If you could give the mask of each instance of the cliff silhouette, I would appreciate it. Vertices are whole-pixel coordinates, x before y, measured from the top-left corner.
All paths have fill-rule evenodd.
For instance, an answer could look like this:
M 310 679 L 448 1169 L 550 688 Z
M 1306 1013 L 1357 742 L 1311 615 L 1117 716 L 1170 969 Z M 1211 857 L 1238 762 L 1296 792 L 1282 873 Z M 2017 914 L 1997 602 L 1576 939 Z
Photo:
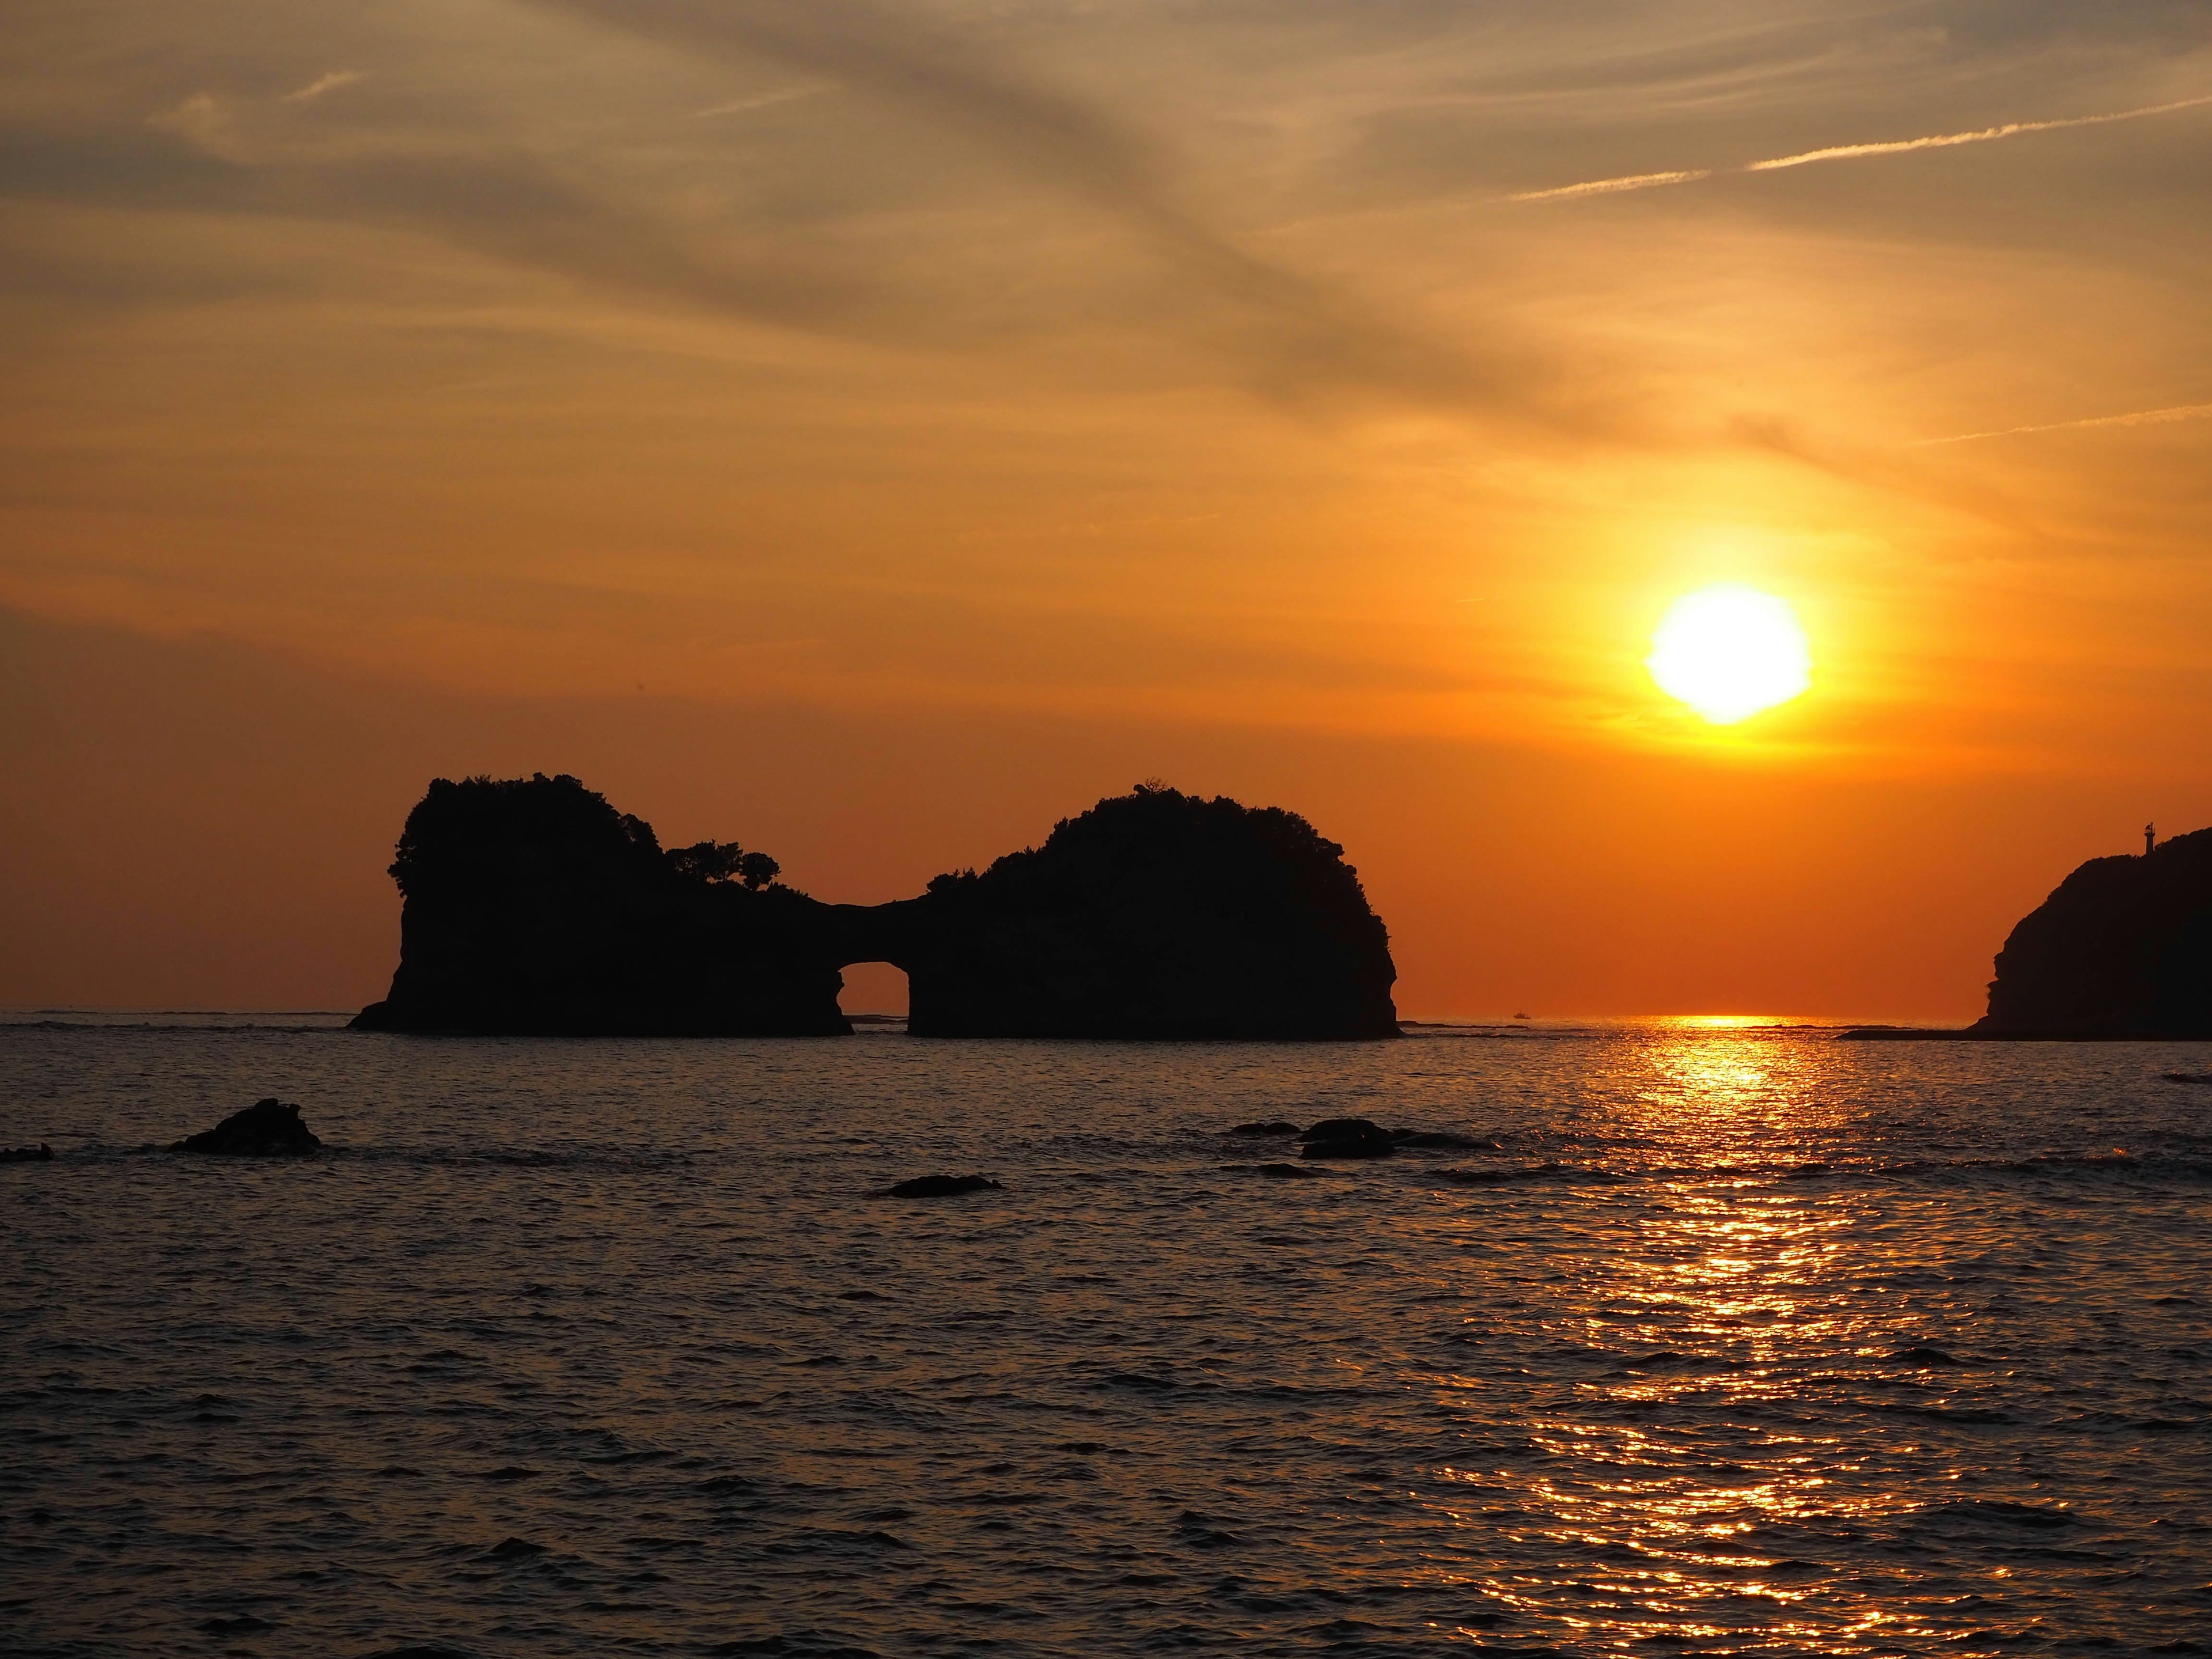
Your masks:
M 2012 930 L 1996 961 L 1986 1014 L 1972 1030 L 1981 1036 L 2212 1038 L 2212 829 L 2171 838 L 2144 854 L 2099 858 L 2082 864 Z
M 1388 937 L 1341 850 L 1296 814 L 1146 785 L 1060 823 L 1043 844 L 974 871 L 938 877 L 921 897 L 876 906 L 828 905 L 775 882 L 776 860 L 726 842 L 663 850 L 650 825 L 617 809 L 573 776 L 435 781 L 409 817 L 391 872 L 403 894 L 401 958 L 388 995 L 355 1019 L 362 1030 L 542 1035 L 829 1035 L 851 1030 L 837 1003 L 844 965 L 886 960 L 908 973 L 911 1032 L 917 1036 L 1308 1040 L 1396 1036 Z
M 650 824 L 617 810 L 573 777 L 538 775 L 527 780 L 435 780 L 407 819 L 390 872 L 403 895 L 400 961 L 386 1000 L 364 1009 L 353 1023 L 357 1029 L 532 1035 L 681 1035 L 830 1034 L 850 1030 L 837 1008 L 838 970 L 810 949 L 817 904 L 799 893 L 730 879 L 741 859 L 661 849 Z

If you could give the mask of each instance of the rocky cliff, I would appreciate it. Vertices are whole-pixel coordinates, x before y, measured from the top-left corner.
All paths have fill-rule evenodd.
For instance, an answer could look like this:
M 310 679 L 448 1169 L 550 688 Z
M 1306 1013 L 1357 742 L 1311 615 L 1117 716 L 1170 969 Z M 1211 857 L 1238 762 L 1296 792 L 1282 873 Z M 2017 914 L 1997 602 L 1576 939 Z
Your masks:
M 1295 814 L 1145 787 L 1062 823 L 1040 848 L 1003 857 L 984 872 L 938 877 L 922 897 L 878 906 L 829 905 L 774 884 L 775 861 L 720 842 L 664 851 L 652 830 L 571 777 L 435 781 L 409 817 L 391 872 L 403 893 L 401 960 L 388 995 L 355 1020 L 362 1029 L 544 1035 L 817 1035 L 850 1030 L 836 1001 L 845 964 L 881 959 L 908 971 L 915 1035 L 1335 1040 L 1396 1035 L 1388 937 L 1341 850 Z
M 2212 829 L 2172 838 L 2145 855 L 2100 858 L 2081 865 L 2013 930 L 1997 956 L 1986 1016 L 1971 1030 L 1978 1036 L 2212 1037 Z

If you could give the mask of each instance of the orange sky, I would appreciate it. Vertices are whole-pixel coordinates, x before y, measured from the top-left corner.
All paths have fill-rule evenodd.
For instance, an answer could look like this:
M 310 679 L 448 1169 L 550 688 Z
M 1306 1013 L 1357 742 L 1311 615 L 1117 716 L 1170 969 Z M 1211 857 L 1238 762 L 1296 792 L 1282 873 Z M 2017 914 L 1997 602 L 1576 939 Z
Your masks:
M 386 848 L 429 775 L 571 769 L 678 838 L 736 836 L 824 898 L 881 899 L 1042 836 L 1055 817 L 1145 776 L 1298 808 L 1347 847 L 1392 929 L 1408 1015 L 1765 1010 L 1969 1016 L 2007 927 L 2080 859 L 2210 822 L 2212 402 L 2212 18 L 2196 3 L 1450 4 L 1442 1 L 651 0 L 176 7 L 112 0 L 13 20 L 0 48 L 0 1003 L 351 1004 L 380 994 L 397 937 Z M 1718 579 L 1756 584 L 1797 606 L 1817 660 L 1808 696 L 1723 733 L 1656 693 L 1640 662 L 1670 599 Z

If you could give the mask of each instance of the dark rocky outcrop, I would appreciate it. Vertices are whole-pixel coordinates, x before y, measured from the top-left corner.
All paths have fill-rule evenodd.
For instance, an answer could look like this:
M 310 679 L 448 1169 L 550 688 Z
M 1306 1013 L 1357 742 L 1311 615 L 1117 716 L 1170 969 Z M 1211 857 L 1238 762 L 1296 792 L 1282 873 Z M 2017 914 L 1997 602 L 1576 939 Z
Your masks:
M 714 843 L 665 853 L 647 823 L 623 814 L 570 776 L 434 781 L 409 817 L 390 872 L 403 894 L 400 962 L 386 998 L 356 1018 L 358 1029 L 556 1036 L 829 1034 L 850 1030 L 836 1006 L 842 976 L 819 945 L 821 906 L 800 893 L 733 880 L 744 855 L 724 858 Z
M 914 1036 L 1146 1038 L 1351 1039 L 1396 1035 L 1389 939 L 1341 850 L 1295 814 L 1146 786 L 1059 824 L 1042 845 L 974 871 L 938 877 L 922 897 L 871 907 L 826 904 L 772 882 L 775 861 L 721 842 L 664 852 L 652 830 L 570 777 L 435 781 L 409 817 L 391 872 L 403 892 L 401 960 L 388 995 L 355 1020 L 367 1030 L 543 1035 L 827 1035 L 851 1030 L 836 1002 L 844 965 L 884 960 L 908 972 Z
M 909 969 L 910 1030 L 918 1035 L 1146 1038 L 1346 1039 L 1397 1035 L 1387 933 L 1339 848 L 1293 813 L 1143 787 L 1060 823 L 1040 848 L 999 859 L 987 872 L 936 878 L 923 902 L 928 908 Z
M 37 1146 L 13 1148 L 0 1148 L 0 1164 L 4 1164 L 52 1161 L 53 1156 L 51 1147 L 42 1142 Z
M 1334 1158 L 1366 1158 L 1391 1155 L 1398 1141 L 1390 1131 L 1364 1118 L 1340 1116 L 1316 1123 L 1301 1134 L 1301 1157 L 1309 1159 Z
M 913 1178 L 896 1183 L 887 1189 L 888 1197 L 915 1198 L 953 1196 L 981 1190 L 1002 1190 L 1002 1183 L 978 1174 L 954 1176 L 939 1174 Z
M 1282 1180 L 1322 1176 L 1328 1172 L 1286 1163 L 1269 1163 L 1256 1166 L 1255 1173 L 1263 1178 Z
M 1282 1137 L 1294 1136 L 1299 1133 L 1297 1126 L 1286 1121 L 1277 1120 L 1241 1123 L 1222 1132 L 1225 1136 L 1249 1138 Z
M 1864 1040 L 2212 1039 L 2212 829 L 2172 837 L 2145 854 L 2097 858 L 2078 866 L 2037 908 L 2016 924 L 1996 956 L 1985 1017 L 1963 1030 L 1869 1026 L 1844 1032 L 1844 1038 Z
M 2212 1038 L 2212 829 L 2172 838 L 2145 854 L 2101 858 L 2082 864 L 2014 929 L 1996 957 L 1986 1015 L 1974 1029 L 1996 1035 Z
M 305 1126 L 299 1106 L 270 1097 L 225 1118 L 215 1127 L 173 1143 L 170 1151 L 227 1156 L 267 1157 L 307 1155 L 319 1150 L 324 1143 Z

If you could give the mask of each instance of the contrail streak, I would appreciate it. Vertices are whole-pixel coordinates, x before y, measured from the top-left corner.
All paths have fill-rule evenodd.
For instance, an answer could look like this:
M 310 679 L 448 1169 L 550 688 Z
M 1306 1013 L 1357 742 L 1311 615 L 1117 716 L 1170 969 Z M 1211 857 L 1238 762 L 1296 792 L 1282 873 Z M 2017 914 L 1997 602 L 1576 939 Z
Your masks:
M 2110 124 L 2212 104 L 2212 94 L 2161 105 L 2108 113 L 2030 122 L 2010 123 L 1977 131 L 1897 141 L 1832 147 L 1747 164 L 1743 172 L 1777 170 L 1832 160 L 1844 160 L 1989 142 L 2021 134 Z
M 1937 447 L 1991 438 L 2075 429 L 2158 424 L 2212 417 L 2212 403 L 2129 412 L 2123 414 L 1984 431 L 1921 441 L 1917 447 Z
M 1711 169 L 1702 169 L 1656 173 L 1609 179 L 1515 194 L 1506 198 L 1515 204 L 1607 194 L 1693 182 L 1711 176 Z
M 2112 112 L 2038 121 L 2009 123 L 1975 131 L 1900 140 L 1833 146 L 1780 157 L 1755 161 L 1735 167 L 1692 169 L 1625 176 L 1516 193 L 1504 199 L 1517 204 L 1567 199 L 1692 183 L 1721 174 L 1741 174 L 1785 169 L 1825 161 L 1854 160 L 1996 141 L 2020 135 L 2128 121 L 2212 104 L 2212 94 L 2185 100 Z

